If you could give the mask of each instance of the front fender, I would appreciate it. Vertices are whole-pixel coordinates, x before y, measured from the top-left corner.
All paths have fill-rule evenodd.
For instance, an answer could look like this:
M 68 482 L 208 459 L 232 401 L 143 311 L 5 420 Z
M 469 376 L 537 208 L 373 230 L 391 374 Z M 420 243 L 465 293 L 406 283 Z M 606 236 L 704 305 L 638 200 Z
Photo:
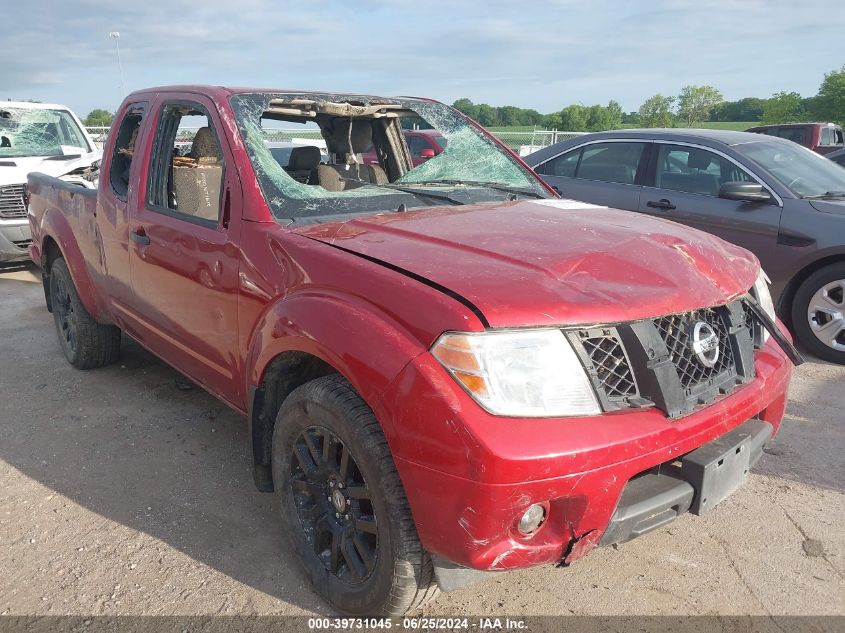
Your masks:
M 252 393 L 262 382 L 267 368 L 274 359 L 287 352 L 300 352 L 312 355 L 328 364 L 347 379 L 375 413 L 389 442 L 396 432 L 389 411 L 385 408 L 383 395 L 393 380 L 410 361 L 425 350 L 424 346 L 391 317 L 372 304 L 356 296 L 306 290 L 293 293 L 269 305 L 252 335 L 247 358 L 248 393 Z

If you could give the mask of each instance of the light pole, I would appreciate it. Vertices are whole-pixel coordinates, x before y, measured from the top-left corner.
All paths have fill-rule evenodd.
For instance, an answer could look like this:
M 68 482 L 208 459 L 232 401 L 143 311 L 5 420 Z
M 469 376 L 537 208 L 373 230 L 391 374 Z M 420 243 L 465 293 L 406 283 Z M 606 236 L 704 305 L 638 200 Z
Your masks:
M 120 54 L 119 43 L 120 33 L 116 31 L 109 32 L 109 37 L 115 40 L 117 56 L 118 63 L 120 74 L 122 97 L 126 96 L 125 82 Z

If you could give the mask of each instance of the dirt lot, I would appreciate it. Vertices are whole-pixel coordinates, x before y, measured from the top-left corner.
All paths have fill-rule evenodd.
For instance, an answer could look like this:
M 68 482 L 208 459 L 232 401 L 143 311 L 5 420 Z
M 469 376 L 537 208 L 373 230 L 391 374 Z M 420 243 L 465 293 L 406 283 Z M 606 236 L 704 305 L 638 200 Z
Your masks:
M 0 423 L 0 614 L 65 615 L 328 614 L 328 608 L 311 590 L 284 543 L 271 496 L 258 493 L 252 483 L 244 420 L 200 390 L 182 392 L 174 385 L 174 371 L 126 340 L 119 365 L 85 373 L 70 368 L 61 355 L 34 268 L 0 270 L 0 383 L 4 399 Z M 602 549 L 567 569 L 541 568 L 508 574 L 487 583 L 443 596 L 429 609 L 428 614 L 522 615 L 541 614 L 845 614 L 845 381 L 845 369 L 812 360 L 796 371 L 785 425 L 746 487 L 705 517 L 684 516 L 669 527 L 615 549 Z

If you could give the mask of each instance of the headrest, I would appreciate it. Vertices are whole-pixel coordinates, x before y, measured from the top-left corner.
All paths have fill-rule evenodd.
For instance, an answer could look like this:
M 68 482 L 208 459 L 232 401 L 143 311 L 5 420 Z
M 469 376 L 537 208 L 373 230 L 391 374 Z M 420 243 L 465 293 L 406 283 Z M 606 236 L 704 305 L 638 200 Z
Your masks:
M 294 147 L 291 151 L 288 162 L 287 169 L 297 171 L 311 170 L 317 167 L 320 162 L 321 155 L 318 147 L 314 146 L 303 146 L 299 147 Z
M 688 156 L 687 167 L 703 170 L 708 168 L 711 162 L 711 156 L 708 152 L 697 150 L 691 150 Z
M 331 136 L 331 145 L 334 152 L 341 154 L 361 154 L 366 152 L 372 147 L 372 125 L 370 121 L 366 120 L 357 120 L 345 118 L 339 118 L 334 120 Z
M 191 154 L 194 158 L 212 158 L 221 159 L 221 155 L 214 135 L 210 127 L 205 126 L 198 129 L 192 143 Z

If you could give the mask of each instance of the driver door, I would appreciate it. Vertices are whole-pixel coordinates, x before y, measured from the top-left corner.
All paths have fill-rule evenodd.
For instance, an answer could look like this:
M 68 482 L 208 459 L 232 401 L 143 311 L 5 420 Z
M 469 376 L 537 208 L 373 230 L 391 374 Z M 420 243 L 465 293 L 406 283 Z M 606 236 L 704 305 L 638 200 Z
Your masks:
M 198 96 L 193 100 L 165 100 L 158 103 L 158 118 L 147 168 L 141 175 L 141 187 L 134 201 L 129 230 L 133 317 L 144 344 L 188 376 L 241 409 L 245 400 L 242 384 L 235 380 L 239 356 L 237 303 L 239 255 L 237 218 L 231 218 L 232 209 L 239 209 L 240 190 L 236 173 L 226 168 L 233 163 L 213 104 Z

